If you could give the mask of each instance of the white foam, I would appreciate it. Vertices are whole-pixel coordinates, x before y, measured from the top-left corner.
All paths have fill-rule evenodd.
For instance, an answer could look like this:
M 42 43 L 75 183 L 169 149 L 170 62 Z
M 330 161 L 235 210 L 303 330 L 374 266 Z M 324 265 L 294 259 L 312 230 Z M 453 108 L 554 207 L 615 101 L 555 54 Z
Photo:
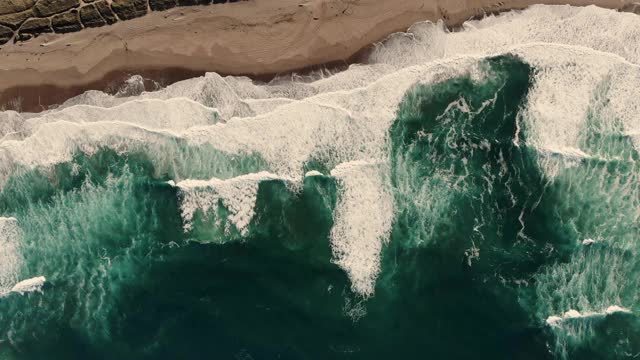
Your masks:
M 174 177 L 184 195 L 182 212 L 188 230 L 197 208 L 207 213 L 221 202 L 231 210 L 230 223 L 245 234 L 253 217 L 258 183 L 264 179 L 301 179 L 305 162 L 321 158 L 340 183 L 341 192 L 331 236 L 335 262 L 347 272 L 357 293 L 372 295 L 379 266 L 379 254 L 388 236 L 393 210 L 385 179 L 388 169 L 382 160 L 388 157 L 388 131 L 395 118 L 399 103 L 410 88 L 418 83 L 431 83 L 464 74 L 480 80 L 485 74 L 477 62 L 487 56 L 509 53 L 517 55 L 536 67 L 534 88 L 530 90 L 527 109 L 522 113 L 527 129 L 527 144 L 539 150 L 544 169 L 552 176 L 559 166 L 555 157 L 577 161 L 594 155 L 579 147 L 580 132 L 597 87 L 608 81 L 609 115 L 621 119 L 628 134 L 640 133 L 638 83 L 640 79 L 640 17 L 594 7 L 534 6 L 526 10 L 466 23 L 464 31 L 448 33 L 442 24 L 418 23 L 406 34 L 394 34 L 373 53 L 370 65 L 355 65 L 338 74 L 319 74 L 314 79 L 294 77 L 260 85 L 242 77 L 223 77 L 214 73 L 177 83 L 159 91 L 131 97 L 116 97 L 92 91 L 70 100 L 59 109 L 36 115 L 2 112 L 0 116 L 12 119 L 0 125 L 0 185 L 18 167 L 46 167 L 70 160 L 76 150 L 91 154 L 103 146 L 123 153 L 143 149 L 162 173 L 161 162 L 176 161 L 169 149 L 172 142 L 196 146 L 207 145 L 226 154 L 256 154 L 266 161 L 268 172 L 223 179 L 179 181 L 181 176 Z M 223 120 L 214 124 L 210 117 L 215 113 Z M 306 176 L 320 175 L 310 171 Z
M 618 12 L 593 6 L 583 7 L 534 5 L 523 11 L 508 12 L 496 17 L 492 17 L 466 22 L 461 32 L 447 33 L 443 23 L 420 22 L 412 26 L 406 34 L 395 34 L 377 48 L 371 57 L 372 61 L 397 67 L 404 67 L 441 58 L 449 58 L 459 55 L 499 54 L 519 45 L 535 43 L 560 44 L 585 47 L 617 55 L 633 63 L 640 63 L 640 48 L 637 44 L 640 33 L 640 20 L 637 15 Z
M 0 295 L 8 292 L 17 281 L 22 263 L 22 257 L 19 245 L 19 230 L 16 218 L 10 218 L 0 217 Z
M 145 90 L 144 78 L 139 75 L 133 75 L 125 81 L 123 85 L 119 88 L 115 96 L 118 97 L 130 96 L 134 95 L 138 95 L 144 92 Z
M 315 170 L 310 170 L 312 171 L 308 171 L 305 175 L 305 177 L 322 176 L 324 175 L 320 172 Z
M 181 200 L 180 205 L 185 231 L 191 230 L 193 217 L 198 210 L 205 214 L 212 211 L 215 217 L 214 221 L 219 224 L 220 219 L 217 218 L 217 207 L 220 201 L 229 210 L 230 214 L 228 219 L 244 237 L 248 232 L 248 227 L 255 214 L 255 205 L 259 183 L 265 180 L 288 180 L 267 172 L 261 172 L 240 176 L 235 178 L 224 180 L 214 178 L 207 181 L 197 180 L 185 180 L 175 184 L 181 190 Z
M 582 312 L 582 313 L 574 309 L 570 309 L 560 316 L 556 315 L 550 316 L 546 319 L 546 324 L 552 327 L 558 327 L 562 325 L 562 323 L 568 320 L 575 319 L 589 318 L 598 317 L 602 317 L 616 313 L 633 313 L 630 309 L 622 307 L 615 305 L 613 305 L 608 307 L 602 311 L 596 312 L 592 311 Z
M 630 309 L 622 307 L 615 305 L 611 305 L 613 306 L 609 306 L 605 311 L 606 314 L 621 313 L 632 313 L 632 311 Z
M 546 323 L 550 326 L 558 326 L 558 324 L 562 321 L 562 317 L 556 316 L 550 316 L 546 319 Z
M 127 102 L 144 99 L 152 99 L 165 100 L 175 98 L 186 98 L 204 105 L 208 107 L 215 107 L 223 118 L 226 119 L 236 116 L 249 116 L 253 114 L 249 106 L 239 98 L 237 94 L 227 81 L 228 78 L 224 78 L 215 73 L 209 73 L 204 76 L 175 83 L 159 91 L 144 93 L 138 96 L 126 97 L 113 96 L 97 91 L 89 91 L 77 97 L 70 99 L 60 106 L 61 109 L 76 105 L 91 105 L 101 107 L 113 107 Z
M 5 180 L 1 175 L 8 174 L 12 166 L 19 165 L 29 167 L 49 167 L 64 162 L 71 161 L 72 157 L 76 151 L 80 150 L 90 155 L 102 147 L 110 148 L 120 152 L 137 149 L 146 144 L 160 143 L 171 137 L 170 133 L 157 132 L 134 125 L 120 122 L 102 122 L 81 124 L 63 121 L 41 124 L 32 135 L 22 140 L 9 140 L 0 142 L 0 180 Z M 4 184 L 0 181 L 0 186 Z
M 334 262 L 344 269 L 350 280 L 354 291 L 364 296 L 370 296 L 374 294 L 376 280 L 380 269 L 380 256 L 384 244 L 388 242 L 394 215 L 393 196 L 386 190 L 382 171 L 384 167 L 381 163 L 358 161 L 338 165 L 331 173 L 338 181 L 341 191 L 335 211 L 335 221 L 331 233 L 331 242 Z
M 22 295 L 29 292 L 41 291 L 42 287 L 46 281 L 46 277 L 41 276 L 21 281 L 12 287 L 11 292 L 16 293 Z
M 182 98 L 172 98 L 167 100 L 149 99 L 134 100 L 109 108 L 90 105 L 76 105 L 44 113 L 26 120 L 26 128 L 30 129 L 36 129 L 43 124 L 58 121 L 77 123 L 100 122 L 120 122 L 138 125 L 151 129 L 160 129 L 183 130 L 193 126 L 206 125 L 217 122 L 219 116 L 217 110 L 203 105 L 190 99 Z
M 477 61 L 474 57 L 467 57 L 403 69 L 380 79 L 365 88 L 321 94 L 302 101 L 294 101 L 278 106 L 271 112 L 254 117 L 230 119 L 229 123 L 203 127 L 191 127 L 181 132 L 178 124 L 175 131 L 164 132 L 173 137 L 182 138 L 194 144 L 209 144 L 227 153 L 254 152 L 261 154 L 269 163 L 274 172 L 294 176 L 308 159 L 315 154 L 333 150 L 334 163 L 384 157 L 384 142 L 388 127 L 393 120 L 397 105 L 408 88 L 418 80 L 426 82 L 460 73 Z M 32 136 L 22 141 L 3 141 L 0 146 L 10 151 L 8 163 L 16 162 L 33 166 L 53 164 L 69 160 L 72 153 L 79 148 L 89 152 L 101 146 L 112 147 L 124 152 L 133 143 L 155 142 L 158 136 L 152 134 L 146 128 L 132 124 L 118 124 L 108 121 L 78 125 L 63 121 L 52 123 L 40 124 Z M 556 122 L 549 122 L 549 126 L 540 125 L 537 133 L 544 133 L 545 129 L 557 129 Z M 544 50 L 537 46 L 527 52 L 534 53 Z M 557 145 L 543 143 L 541 147 Z M 375 102 L 376 107 L 366 106 Z M 548 138 L 558 139 L 550 134 Z M 140 118 L 137 123 L 145 123 Z M 532 96 L 532 105 L 536 103 Z M 22 149 L 33 149 L 26 152 Z
M 23 117 L 18 113 L 14 111 L 0 111 L 0 142 L 4 138 L 21 131 L 24 123 Z
M 443 23 L 434 24 L 429 22 L 417 23 L 409 29 L 408 34 L 395 34 L 377 48 L 371 58 L 374 62 L 388 64 L 398 68 L 464 55 L 496 55 L 508 52 L 517 54 L 536 67 L 534 88 L 530 92 L 525 116 L 530 134 L 529 143 L 541 149 L 559 149 L 578 148 L 579 133 L 592 103 L 594 91 L 599 84 L 606 82 L 610 83 L 608 100 L 612 101 L 608 106 L 615 117 L 622 120 L 626 129 L 640 130 L 640 123 L 636 115 L 640 110 L 640 99 L 637 95 L 636 85 L 640 79 L 640 72 L 637 65 L 640 61 L 640 17 L 592 6 L 584 7 L 535 5 L 521 12 L 510 12 L 503 15 L 465 23 L 464 31 L 447 34 Z M 542 162 L 542 166 L 551 176 L 556 171 L 554 162 Z

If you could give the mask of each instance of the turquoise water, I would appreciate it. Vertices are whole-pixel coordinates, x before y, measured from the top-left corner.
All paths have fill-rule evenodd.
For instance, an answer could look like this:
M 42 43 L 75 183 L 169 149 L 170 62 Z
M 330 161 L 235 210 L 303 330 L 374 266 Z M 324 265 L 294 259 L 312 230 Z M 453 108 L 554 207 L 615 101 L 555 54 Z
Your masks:
M 40 115 L 0 110 L 0 360 L 45 359 L 573 359 L 632 359 L 640 357 L 640 194 L 639 141 L 640 17 L 592 7 L 536 6 L 523 11 L 466 23 L 460 31 L 448 32 L 442 24 L 420 23 L 376 46 L 368 61 L 336 74 L 326 72 L 261 84 L 242 77 L 223 77 L 213 73 L 146 94 L 124 89 L 116 96 L 90 91 Z
M 395 215 L 388 244 L 383 248 L 374 296 L 363 296 L 354 291 L 345 272 L 332 260 L 331 233 L 343 183 L 330 176 L 307 176 L 300 185 L 292 186 L 285 179 L 259 181 L 252 220 L 244 233 L 227 223 L 231 212 L 221 199 L 206 211 L 196 210 L 190 229 L 185 233 L 181 205 L 187 195 L 169 182 L 176 174 L 159 168 L 144 152 L 118 153 L 105 147 L 91 154 L 78 152 L 69 160 L 46 170 L 17 169 L 8 179 L 0 192 L 0 214 L 17 218 L 23 262 L 19 269 L 19 279 L 45 275 L 46 281 L 39 292 L 11 293 L 0 299 L 0 357 L 9 359 L 164 358 L 307 359 L 361 359 L 403 357 L 467 359 L 620 358 L 640 352 L 640 321 L 630 312 L 601 313 L 610 305 L 637 307 L 640 270 L 638 252 L 638 153 L 615 119 L 606 119 L 607 83 L 597 88 L 580 139 L 581 150 L 590 153 L 551 177 L 542 168 L 549 163 L 566 161 L 561 154 L 543 153 L 529 142 L 530 131 L 522 119 L 535 69 L 513 55 L 482 60 L 483 80 L 463 75 L 426 85 L 415 85 L 405 94 L 388 133 L 389 190 L 393 197 Z M 224 178 L 266 170 L 270 166 L 258 156 L 230 157 L 205 146 L 187 150 L 198 162 L 175 171 L 196 178 Z M 548 316 L 579 308 L 594 315 L 563 319 L 554 327 L 544 322 Z M 317 159 L 307 163 L 304 170 L 325 170 L 327 164 Z M 587 246 L 580 243 L 588 237 L 596 242 Z

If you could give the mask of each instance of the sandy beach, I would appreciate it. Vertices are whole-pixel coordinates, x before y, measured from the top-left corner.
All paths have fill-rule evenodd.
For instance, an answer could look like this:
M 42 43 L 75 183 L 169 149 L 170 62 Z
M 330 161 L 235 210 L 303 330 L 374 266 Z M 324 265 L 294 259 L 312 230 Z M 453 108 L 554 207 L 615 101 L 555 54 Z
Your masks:
M 455 26 L 471 18 L 511 9 L 521 9 L 540 1 L 526 0 L 410 0 L 392 1 L 370 0 L 293 0 L 263 1 L 252 0 L 243 2 L 205 6 L 179 7 L 111 25 L 68 34 L 45 34 L 27 42 L 8 43 L 0 48 L 0 105 L 20 96 L 24 107 L 33 110 L 37 104 L 42 108 L 91 88 L 104 88 L 105 83 L 132 73 L 158 72 L 164 69 L 173 69 L 167 77 L 168 82 L 210 71 L 224 74 L 262 76 L 289 72 L 316 65 L 347 61 L 368 45 L 380 41 L 393 32 L 404 31 L 417 21 L 442 19 L 450 26 Z M 595 5 L 613 9 L 621 9 L 632 4 L 632 0 L 546 0 L 545 4 Z

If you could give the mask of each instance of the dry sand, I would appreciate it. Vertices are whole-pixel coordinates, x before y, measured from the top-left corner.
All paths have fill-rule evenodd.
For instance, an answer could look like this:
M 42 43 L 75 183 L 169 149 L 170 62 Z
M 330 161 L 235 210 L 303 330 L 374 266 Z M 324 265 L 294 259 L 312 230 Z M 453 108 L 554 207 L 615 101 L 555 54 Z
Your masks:
M 24 43 L 8 44 L 0 48 L 0 104 L 18 95 L 34 105 L 34 97 L 42 97 L 43 91 L 48 99 L 39 99 L 45 105 L 55 102 L 51 97 L 66 98 L 85 89 L 102 87 L 107 79 L 128 72 L 152 72 L 170 68 L 185 71 L 191 76 L 199 72 L 212 71 L 225 74 L 265 75 L 287 72 L 315 65 L 347 60 L 360 50 L 394 32 L 405 30 L 417 21 L 444 19 L 448 25 L 457 25 L 470 18 L 489 12 L 519 9 L 540 1 L 518 0 L 276 0 L 251 0 L 244 2 L 220 5 L 175 8 L 168 11 L 152 13 L 144 17 L 101 28 L 89 29 L 76 33 L 62 35 L 48 34 Z M 545 4 L 597 5 L 608 8 L 619 9 L 633 0 L 544 0 Z

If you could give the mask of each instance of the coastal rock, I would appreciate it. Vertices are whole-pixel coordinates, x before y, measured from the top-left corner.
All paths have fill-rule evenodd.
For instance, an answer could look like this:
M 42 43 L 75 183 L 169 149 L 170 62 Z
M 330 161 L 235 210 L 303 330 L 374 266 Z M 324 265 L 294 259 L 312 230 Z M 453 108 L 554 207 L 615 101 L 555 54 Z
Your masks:
M 204 5 L 206 5 L 211 3 L 211 0 L 178 0 L 178 5 L 181 6 Z
M 94 5 L 88 5 L 80 8 L 80 17 L 82 24 L 86 27 L 98 27 L 106 25 L 106 21 L 102 17 Z
M 50 23 L 51 23 L 50 19 L 46 18 L 30 18 L 24 22 L 18 32 L 17 40 L 24 41 L 30 39 L 43 33 L 51 33 L 52 29 Z
M 112 9 L 117 15 L 121 20 L 126 20 L 135 18 L 143 16 L 147 13 L 147 0 L 114 0 L 111 4 Z
M 24 11 L 30 8 L 35 4 L 35 0 L 0 0 L 0 15 L 16 13 Z
M 51 21 L 54 32 L 59 33 L 65 33 L 78 31 L 82 29 L 79 16 L 78 11 L 74 9 L 65 13 L 53 16 Z
M 13 29 L 18 29 L 23 22 L 27 19 L 33 16 L 33 12 L 30 10 L 20 12 L 11 14 L 4 15 L 0 15 L 0 24 L 7 26 Z
M 60 13 L 80 5 L 80 0 L 40 0 L 34 5 L 33 10 L 34 14 L 39 17 L 46 17 L 55 14 Z
M 109 25 L 113 24 L 117 22 L 117 19 L 115 15 L 111 9 L 108 3 L 104 0 L 98 2 L 96 2 L 95 5 L 97 9 L 100 14 L 105 20 Z
M 175 7 L 176 5 L 176 0 L 149 0 L 149 3 L 151 10 L 155 11 L 159 11 L 164 10 Z
M 13 31 L 9 28 L 5 26 L 0 25 L 0 45 L 2 45 L 6 43 L 11 39 L 13 35 Z

